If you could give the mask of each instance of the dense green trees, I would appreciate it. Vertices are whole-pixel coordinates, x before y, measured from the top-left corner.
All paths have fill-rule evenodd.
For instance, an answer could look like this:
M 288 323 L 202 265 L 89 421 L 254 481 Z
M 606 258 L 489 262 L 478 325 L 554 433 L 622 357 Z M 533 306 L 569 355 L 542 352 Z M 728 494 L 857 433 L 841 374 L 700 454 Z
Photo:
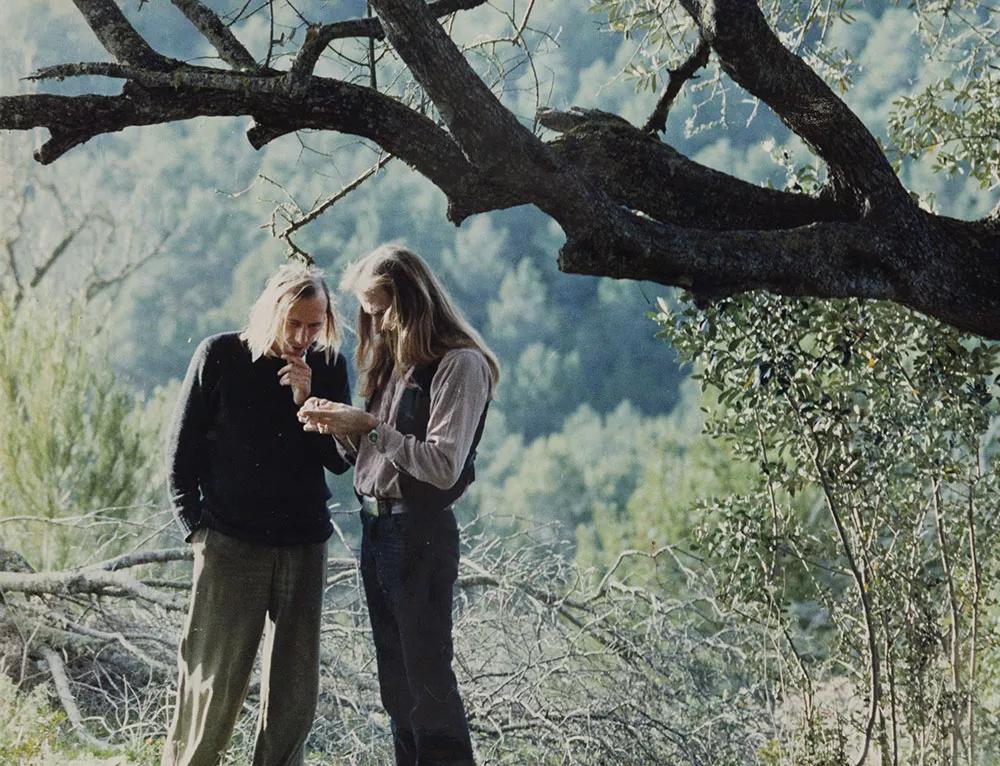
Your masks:
M 639 763 L 724 758 L 773 764 L 856 762 L 867 745 L 870 763 L 989 763 L 996 758 L 994 606 L 997 396 L 993 347 L 886 304 L 778 300 L 760 295 L 698 307 L 649 283 L 568 277 L 551 258 L 564 236 L 547 218 L 527 206 L 471 218 L 456 229 L 443 221 L 447 195 L 397 160 L 294 237 L 331 275 L 381 240 L 402 239 L 426 256 L 500 355 L 505 374 L 478 462 L 479 479 L 462 511 L 478 547 L 462 581 L 463 677 L 475 702 L 483 748 L 499 761 L 518 763 L 558 751 L 583 762 L 628 745 Z M 44 186 L 67 189 L 68 207 L 33 212 L 17 273 L 28 278 L 67 232 L 88 221 L 48 294 L 16 308 L 8 263 L 0 322 L 2 547 L 17 548 L 37 566 L 77 564 L 119 551 L 133 522 L 148 523 L 144 502 L 161 496 L 155 477 L 162 403 L 147 407 L 128 384 L 150 391 L 180 374 L 200 336 L 236 327 L 285 245 L 264 231 L 277 205 L 294 219 L 370 167 L 379 156 L 370 146 L 316 131 L 283 137 L 252 154 L 237 122 L 200 120 L 101 137 L 45 168 L 5 161 L 2 244 L 12 240 L 18 200 L 49 198 Z M 810 14 L 790 1 L 763 6 L 768 18 L 874 132 L 902 181 L 928 210 L 959 218 L 985 216 L 993 205 L 997 168 L 993 11 L 970 3 L 833 5 Z M 449 27 L 481 75 L 506 78 L 502 101 L 528 123 L 535 111 L 535 76 L 557 109 L 574 104 L 614 111 L 641 125 L 666 74 L 694 45 L 688 18 L 653 3 L 607 2 L 583 24 L 569 3 L 537 9 L 522 35 L 533 60 L 506 61 L 482 35 L 506 32 L 503 16 L 456 15 Z M 739 91 L 716 57 L 672 108 L 664 139 L 693 159 L 758 184 L 816 193 L 829 172 L 765 105 Z M 15 40 L 37 42 L 37 49 L 5 49 L 3 93 L 22 87 L 9 74 L 103 54 L 74 9 L 10 0 L 0 11 Z M 378 730 L 369 710 L 361 649 L 330 657 L 328 712 L 316 752 L 380 756 L 349 732 Z M 141 32 L 166 41 L 164 53 L 184 58 L 214 54 L 185 18 L 124 6 Z M 106 275 L 154 250 L 166 233 L 165 248 L 95 312 L 63 300 L 94 273 Z M 82 611 L 79 622 L 103 636 L 66 647 L 83 665 L 121 643 L 93 612 Z M 120 698 L 132 731 L 156 734 L 158 697 L 146 689 L 139 722 L 134 690 Z M 324 58 L 320 74 L 365 80 L 364 45 L 338 47 L 363 63 Z M 360 613 L 340 611 L 327 637 L 343 646 L 362 647 Z M 632 730 L 644 701 L 656 701 L 655 748 L 643 753 Z M 580 739 L 563 741 L 544 728 L 566 709 L 579 710 Z M 254 51 L 268 49 L 264 13 L 234 26 Z M 399 61 L 384 55 L 379 87 L 407 99 Z M 685 384 L 672 347 L 651 338 L 659 330 L 691 363 L 704 391 Z M 347 570 L 333 574 L 339 607 L 357 607 Z M 303 38 L 274 46 L 284 67 Z M 91 92 L 100 82 L 66 82 L 60 92 Z M 5 134 L 4 144 L 24 160 L 28 144 Z M 161 663 L 171 650 L 140 645 Z M 608 17 L 629 39 L 602 31 Z M 738 213 L 738 205 L 719 204 L 711 213 Z M 354 519 L 338 516 L 349 541 Z M 159 612 L 147 624 L 170 624 Z

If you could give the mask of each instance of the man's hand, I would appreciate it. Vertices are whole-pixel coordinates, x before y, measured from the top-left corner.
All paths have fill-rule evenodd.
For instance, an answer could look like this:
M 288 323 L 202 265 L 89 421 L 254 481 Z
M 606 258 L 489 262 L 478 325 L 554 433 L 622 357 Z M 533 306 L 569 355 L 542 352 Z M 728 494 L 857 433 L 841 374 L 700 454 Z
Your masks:
M 327 434 L 351 435 L 364 433 L 373 429 L 379 423 L 372 415 L 356 407 L 311 396 L 298 411 L 298 418 L 303 424 L 304 430 Z
M 303 405 L 310 395 L 312 370 L 302 357 L 284 353 L 281 358 L 288 362 L 278 373 L 280 386 L 290 386 L 292 390 L 293 400 L 297 405 Z

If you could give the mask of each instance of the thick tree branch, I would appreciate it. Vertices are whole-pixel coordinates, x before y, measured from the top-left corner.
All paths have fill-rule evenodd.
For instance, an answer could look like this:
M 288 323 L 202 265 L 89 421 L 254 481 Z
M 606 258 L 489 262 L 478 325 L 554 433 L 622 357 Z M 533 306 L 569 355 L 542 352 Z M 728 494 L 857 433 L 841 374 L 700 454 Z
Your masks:
M 181 72 L 177 82 L 190 83 L 191 87 L 172 88 L 170 73 L 126 71 L 147 87 L 130 87 L 120 96 L 61 96 L 42 94 L 0 98 L 0 129 L 26 130 L 46 126 L 55 138 L 69 136 L 77 143 L 131 126 L 143 126 L 207 116 L 233 116 L 248 115 L 267 126 L 271 134 L 307 128 L 334 130 L 370 138 L 431 176 L 434 182 L 459 193 L 465 176 L 473 171 L 447 134 L 428 119 L 395 100 L 359 86 L 315 78 L 305 96 L 296 98 L 286 95 L 281 77 L 244 79 L 236 73 Z M 59 154 L 47 143 L 38 154 L 39 161 L 52 162 Z M 101 65 L 125 75 L 126 70 L 118 65 Z
M 892 300 L 938 318 L 961 329 L 1000 340 L 1000 234 L 982 222 L 962 222 L 921 213 L 918 232 L 908 223 L 901 226 L 872 225 L 870 221 L 818 223 L 792 229 L 716 232 L 670 225 L 618 209 L 588 238 L 570 237 L 560 254 L 560 269 L 566 272 L 655 281 L 680 286 L 705 297 L 724 296 L 761 288 L 782 295 L 829 298 L 852 297 Z M 920 265 L 915 271 L 899 270 L 898 264 L 917 252 Z M 934 257 L 923 257 L 928 250 Z
M 376 18 L 359 18 L 323 25 L 312 25 L 307 30 L 305 40 L 296 56 L 291 70 L 294 79 L 298 82 L 309 77 L 313 72 L 322 54 L 330 43 L 338 39 L 361 37 L 380 39 L 384 37 L 381 25 Z
M 251 74 L 221 70 L 209 67 L 182 65 L 170 71 L 162 71 L 106 62 L 82 62 L 80 63 L 59 65 L 43 68 L 26 79 L 33 80 L 56 79 L 78 76 L 99 76 L 127 80 L 149 88 L 210 88 L 234 90 L 250 87 L 259 93 L 287 90 L 287 80 L 274 70 Z
M 113 64 L 71 64 L 44 70 L 36 76 L 53 77 L 93 74 L 131 79 L 120 96 L 58 96 L 45 94 L 0 97 L 0 129 L 19 130 L 48 127 L 52 138 L 35 153 L 35 159 L 47 165 L 70 149 L 99 135 L 134 126 L 143 126 L 207 116 L 252 116 L 257 124 L 248 131 L 248 138 L 256 149 L 282 135 L 302 129 L 333 130 L 370 139 L 426 176 L 449 197 L 449 219 L 458 222 L 475 213 L 522 204 L 527 200 L 495 184 L 489 175 L 480 173 L 465 158 L 450 136 L 430 119 L 390 97 L 353 84 L 317 77 L 311 78 L 306 88 L 293 94 L 287 91 L 287 75 L 234 73 L 205 68 L 185 66 L 170 74 Z
M 114 0 L 73 0 L 102 45 L 114 58 L 120 62 L 153 69 L 168 69 L 177 63 L 156 52 L 136 31 L 128 21 Z
M 901 209 L 913 210 L 912 202 L 871 133 L 846 105 L 804 61 L 785 48 L 767 22 L 754 0 L 716 0 L 712 2 L 680 0 L 696 23 L 702 37 L 715 51 L 724 70 L 735 82 L 770 106 L 786 125 L 812 147 L 826 161 L 837 198 L 855 207 L 859 215 L 866 215 L 874 209 L 883 217 L 896 217 Z
M 883 251 L 894 243 L 873 238 L 871 227 L 856 223 L 818 223 L 786 230 L 758 231 L 746 230 L 714 231 L 669 225 L 621 209 L 595 239 L 569 240 L 560 253 L 560 269 L 566 272 L 653 281 L 679 286 L 705 296 L 718 297 L 760 288 L 787 295 L 814 295 L 828 298 L 854 296 L 882 299 L 896 299 L 900 296 L 894 275 L 882 268 Z
M 541 125 L 565 134 L 549 145 L 562 164 L 573 166 L 585 175 L 590 183 L 618 202 L 662 222 L 691 228 L 721 230 L 790 228 L 816 222 L 854 220 L 852 212 L 825 199 L 757 186 L 694 162 L 672 148 L 615 115 L 594 110 L 574 110 L 567 113 L 543 109 L 538 118 Z
M 170 0 L 181 11 L 213 46 L 222 60 L 237 70 L 252 70 L 260 68 L 254 58 L 232 32 L 213 11 L 197 0 Z
M 434 17 L 445 6 L 409 0 L 374 0 L 383 32 L 434 103 L 448 130 L 398 101 L 367 88 L 309 75 L 272 71 L 236 72 L 181 65 L 170 71 L 128 63 L 67 65 L 43 70 L 41 77 L 99 74 L 128 80 L 121 96 L 28 96 L 0 98 L 0 129 L 48 128 L 52 135 L 36 156 L 45 163 L 97 134 L 201 116 L 251 116 L 256 122 L 247 135 L 255 147 L 298 129 L 332 130 L 365 137 L 421 172 L 449 197 L 449 217 L 457 223 L 473 213 L 532 203 L 559 223 L 568 237 L 559 264 L 567 272 L 656 281 L 681 286 L 708 297 L 764 288 L 781 294 L 891 299 L 987 337 L 1000 337 L 1000 229 L 996 216 L 975 224 L 924 214 L 909 199 L 868 130 L 803 62 L 783 47 L 750 0 L 684 1 L 727 73 L 766 102 L 829 163 L 831 186 L 820 198 L 759 188 L 693 162 L 619 118 L 597 112 L 540 114 L 541 123 L 564 134 L 544 144 L 496 99 Z M 351 27 L 375 34 L 374 21 Z
M 374 0 L 372 4 L 380 18 L 387 38 L 434 103 L 442 118 L 468 158 L 479 167 L 537 162 L 550 166 L 541 143 L 501 103 L 474 71 L 455 44 L 420 0 Z
M 553 153 L 504 106 L 477 75 L 456 45 L 419 0 L 371 0 L 381 19 L 386 37 L 433 102 L 442 118 L 469 161 L 501 188 L 507 188 L 518 201 L 534 204 L 557 221 L 569 237 L 590 238 L 594 227 L 602 225 L 612 213 L 614 204 L 600 192 L 588 187 L 580 175 L 572 167 L 559 166 Z

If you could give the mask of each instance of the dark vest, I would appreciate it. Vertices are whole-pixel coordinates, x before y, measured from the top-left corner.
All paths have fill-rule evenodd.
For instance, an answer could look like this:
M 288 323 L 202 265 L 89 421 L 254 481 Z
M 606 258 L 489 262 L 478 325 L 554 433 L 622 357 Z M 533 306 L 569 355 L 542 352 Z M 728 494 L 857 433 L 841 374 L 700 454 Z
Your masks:
M 450 488 L 442 490 L 429 483 L 417 480 L 403 471 L 399 472 L 399 482 L 404 502 L 433 510 L 446 508 L 454 503 L 475 479 L 474 462 L 478 445 L 481 439 L 489 406 L 488 400 L 480 419 L 468 454 L 457 482 Z M 425 440 L 430 416 L 431 384 L 440 364 L 440 359 L 415 368 L 402 395 L 393 426 L 403 435 L 412 435 L 421 442 Z

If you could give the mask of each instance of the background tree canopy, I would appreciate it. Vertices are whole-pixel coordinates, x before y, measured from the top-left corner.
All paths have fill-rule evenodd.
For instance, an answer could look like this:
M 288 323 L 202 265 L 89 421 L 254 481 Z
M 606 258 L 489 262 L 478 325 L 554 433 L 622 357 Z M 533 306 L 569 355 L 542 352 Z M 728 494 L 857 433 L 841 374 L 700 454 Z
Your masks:
M 485 763 L 594 762 L 627 751 L 633 763 L 991 763 L 997 756 L 994 634 L 996 371 L 994 346 L 893 304 L 787 298 L 780 295 L 886 297 L 987 337 L 997 336 L 997 35 L 995 11 L 978 3 L 768 3 L 759 7 L 776 38 L 826 83 L 800 68 L 744 3 L 593 2 L 588 12 L 571 4 L 431 5 L 467 63 L 451 67 L 468 92 L 454 92 L 422 58 L 430 37 L 410 37 L 409 2 L 375 2 L 386 36 L 374 38 L 364 3 L 295 2 L 47 3 L 7 0 L 0 11 L 10 42 L 0 59 L 0 127 L 35 130 L 0 136 L 2 308 L 0 514 L 0 555 L 0 662 L 22 689 L 0 717 L 0 757 L 61 761 L 60 720 L 38 712 L 39 694 L 26 691 L 65 662 L 67 687 L 92 722 L 67 724 L 124 746 L 135 763 L 155 760 L 175 639 L 155 627 L 174 624 L 187 572 L 159 500 L 158 436 L 174 385 L 201 336 L 239 327 L 267 275 L 292 247 L 309 253 L 331 276 L 381 241 L 401 240 L 425 256 L 499 355 L 505 374 L 480 453 L 477 482 L 462 509 L 469 549 L 460 585 L 461 674 Z M 313 757 L 380 764 L 380 718 L 366 667 L 364 622 L 348 557 L 332 567 L 329 671 Z M 355 533 L 349 484 L 338 483 L 336 517 L 348 547 Z M 241 42 L 190 23 L 210 8 Z M 494 95 L 462 78 L 466 64 Z M 63 579 L 29 571 L 70 568 Z

